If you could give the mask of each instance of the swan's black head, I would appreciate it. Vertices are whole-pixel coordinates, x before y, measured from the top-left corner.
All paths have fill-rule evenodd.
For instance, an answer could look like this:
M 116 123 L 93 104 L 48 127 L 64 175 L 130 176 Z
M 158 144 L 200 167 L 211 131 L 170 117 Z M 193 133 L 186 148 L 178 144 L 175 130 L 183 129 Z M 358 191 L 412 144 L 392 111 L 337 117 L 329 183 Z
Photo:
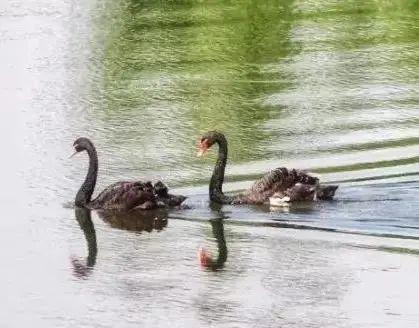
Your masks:
M 198 142 L 198 155 L 199 157 L 205 155 L 210 148 L 214 145 L 214 143 L 226 142 L 226 140 L 224 136 L 221 132 L 215 131 L 209 131 L 202 136 Z
M 92 143 L 89 139 L 84 137 L 79 137 L 73 144 L 73 146 L 75 150 L 75 152 L 72 156 L 76 154 L 77 153 L 94 148 Z

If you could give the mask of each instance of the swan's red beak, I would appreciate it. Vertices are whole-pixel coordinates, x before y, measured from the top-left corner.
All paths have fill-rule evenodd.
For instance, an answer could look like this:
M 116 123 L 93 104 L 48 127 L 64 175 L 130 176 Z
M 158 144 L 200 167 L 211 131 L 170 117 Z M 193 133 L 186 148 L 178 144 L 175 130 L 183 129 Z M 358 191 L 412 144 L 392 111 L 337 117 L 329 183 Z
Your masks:
M 209 147 L 210 148 L 208 144 L 208 139 L 205 139 L 199 142 L 198 143 L 198 149 L 197 156 L 200 157 L 204 156 L 208 151 Z
M 72 158 L 74 156 L 79 152 L 75 151 L 73 154 L 68 157 L 68 158 Z

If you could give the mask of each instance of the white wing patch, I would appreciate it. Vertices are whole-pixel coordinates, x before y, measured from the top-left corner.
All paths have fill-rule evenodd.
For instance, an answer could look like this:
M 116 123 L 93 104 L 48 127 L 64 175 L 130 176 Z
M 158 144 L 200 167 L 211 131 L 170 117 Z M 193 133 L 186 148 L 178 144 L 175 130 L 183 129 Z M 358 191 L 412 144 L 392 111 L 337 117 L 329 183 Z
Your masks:
M 275 195 L 269 198 L 269 204 L 272 206 L 288 206 L 291 200 L 289 196 L 280 197 Z

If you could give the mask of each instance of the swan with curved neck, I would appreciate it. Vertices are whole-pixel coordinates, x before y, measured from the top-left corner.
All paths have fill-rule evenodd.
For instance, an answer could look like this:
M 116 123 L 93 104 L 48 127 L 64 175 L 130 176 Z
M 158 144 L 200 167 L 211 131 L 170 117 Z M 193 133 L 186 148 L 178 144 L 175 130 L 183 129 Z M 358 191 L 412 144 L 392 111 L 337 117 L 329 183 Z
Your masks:
M 78 191 L 76 195 L 75 202 L 76 206 L 83 207 L 89 204 L 91 200 L 92 195 L 96 185 L 98 170 L 98 159 L 97 152 L 93 144 L 89 139 L 85 138 L 80 138 L 75 141 L 73 145 L 75 152 L 71 157 L 80 152 L 85 151 L 87 152 L 89 159 L 89 163 L 88 172 L 83 183 Z
M 312 200 L 332 200 L 338 186 L 326 186 L 320 185 L 318 179 L 298 170 L 281 167 L 273 170 L 265 175 L 254 183 L 252 187 L 244 193 L 233 196 L 228 196 L 223 193 L 222 189 L 227 161 L 228 151 L 228 144 L 226 138 L 221 132 L 215 131 L 211 131 L 204 134 L 200 139 L 198 145 L 199 149 L 198 156 L 204 156 L 214 144 L 218 144 L 218 155 L 209 186 L 209 195 L 211 201 L 223 204 L 263 204 L 269 202 L 273 204 L 278 201 L 283 202 L 303 201 Z
M 198 156 L 204 156 L 214 143 L 218 143 L 218 155 L 217 159 L 210 182 L 209 187 L 209 191 L 210 199 L 215 202 L 220 203 L 231 203 L 234 199 L 230 197 L 223 194 L 222 187 L 224 180 L 225 172 L 225 168 L 227 163 L 228 151 L 228 144 L 226 139 L 224 135 L 216 131 L 212 131 L 214 132 L 209 132 L 202 137 L 199 144 L 199 149 Z
M 88 138 L 80 137 L 73 144 L 75 152 L 72 156 L 85 150 L 89 157 L 89 165 L 88 172 L 84 181 L 76 195 L 75 201 L 75 205 L 79 207 L 86 207 L 92 209 L 99 209 L 106 210 L 110 209 L 117 210 L 129 210 L 135 208 L 146 210 L 161 207 L 167 207 L 180 205 L 187 197 L 169 194 L 168 189 L 163 183 L 159 181 L 153 186 L 151 182 L 133 181 L 135 182 L 123 181 L 117 182 L 104 189 L 96 198 L 92 200 L 92 196 L 96 185 L 98 170 L 98 158 L 96 150 L 92 142 Z

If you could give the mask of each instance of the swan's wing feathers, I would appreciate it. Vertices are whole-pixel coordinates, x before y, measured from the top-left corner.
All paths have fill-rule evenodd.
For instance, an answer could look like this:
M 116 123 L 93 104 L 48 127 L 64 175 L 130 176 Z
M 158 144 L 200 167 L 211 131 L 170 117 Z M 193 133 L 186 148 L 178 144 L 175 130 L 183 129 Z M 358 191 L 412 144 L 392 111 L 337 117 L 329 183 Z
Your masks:
M 153 185 L 150 181 L 145 182 L 141 181 L 130 182 L 126 181 L 121 181 L 111 185 L 106 188 L 90 203 L 90 207 L 94 209 L 117 209 L 128 210 L 137 207 L 140 209 L 151 209 L 163 206 L 176 206 L 181 204 L 187 197 L 177 195 L 168 194 L 168 187 L 159 181 Z
M 235 197 L 234 203 L 262 204 L 268 200 L 274 193 L 279 192 L 283 192 L 291 185 L 289 181 L 293 179 L 290 176 L 290 171 L 286 168 L 282 167 L 273 170 L 266 174 L 255 182 L 249 190 L 243 194 Z
M 296 184 L 296 183 L 300 183 L 310 185 L 314 185 L 318 184 L 318 179 L 309 175 L 302 171 L 293 169 L 290 170 L 284 167 L 280 167 L 273 170 L 265 175 L 254 183 L 250 190 L 250 193 L 272 193 L 276 192 L 283 191 Z
M 148 202 L 148 207 L 155 203 L 155 198 L 152 184 L 149 182 L 140 182 L 142 181 L 131 182 L 121 181 L 111 185 L 101 192 L 96 199 L 92 201 L 93 208 L 112 209 L 130 209 Z
M 319 179 L 308 174 L 305 171 L 301 170 L 292 169 L 292 173 L 295 183 L 299 183 L 309 185 L 318 185 L 319 183 Z
M 249 191 L 251 193 L 263 193 L 268 190 L 272 189 L 273 186 L 278 185 L 285 184 L 289 173 L 287 169 L 285 168 L 278 168 L 273 170 L 266 174 L 255 182 L 252 186 Z

